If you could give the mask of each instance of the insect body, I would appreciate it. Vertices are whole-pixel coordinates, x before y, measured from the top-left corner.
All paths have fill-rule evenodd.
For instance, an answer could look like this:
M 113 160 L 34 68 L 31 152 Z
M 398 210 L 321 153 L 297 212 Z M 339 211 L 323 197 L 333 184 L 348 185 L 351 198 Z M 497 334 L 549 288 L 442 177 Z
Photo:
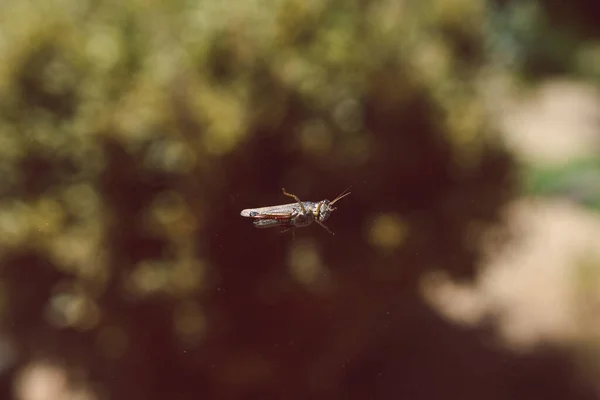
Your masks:
M 324 200 L 318 202 L 302 201 L 295 195 L 289 193 L 282 189 L 284 195 L 293 198 L 296 202 L 294 203 L 250 209 L 245 209 L 241 211 L 241 216 L 246 217 L 253 218 L 255 226 L 261 228 L 277 227 L 278 226 L 287 228 L 282 232 L 299 227 L 305 227 L 315 222 L 319 224 L 330 233 L 334 234 L 323 224 L 330 216 L 336 208 L 332 205 L 342 198 L 350 194 L 347 190 L 343 192 L 332 201 Z

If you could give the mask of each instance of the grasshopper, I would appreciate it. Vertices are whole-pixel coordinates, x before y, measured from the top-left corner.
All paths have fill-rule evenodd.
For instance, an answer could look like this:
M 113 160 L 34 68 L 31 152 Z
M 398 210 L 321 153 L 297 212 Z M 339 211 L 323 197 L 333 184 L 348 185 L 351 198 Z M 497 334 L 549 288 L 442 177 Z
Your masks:
M 289 193 L 283 188 L 283 194 L 294 199 L 295 203 L 247 209 L 242 210 L 240 215 L 244 217 L 252 218 L 255 226 L 259 228 L 280 227 L 285 227 L 282 233 L 286 232 L 292 229 L 308 226 L 315 222 L 321 226 L 330 233 L 334 234 L 324 223 L 336 208 L 333 206 L 336 202 L 350 194 L 349 188 L 336 197 L 333 201 L 323 200 L 317 202 L 307 201 L 301 201 L 298 196 Z

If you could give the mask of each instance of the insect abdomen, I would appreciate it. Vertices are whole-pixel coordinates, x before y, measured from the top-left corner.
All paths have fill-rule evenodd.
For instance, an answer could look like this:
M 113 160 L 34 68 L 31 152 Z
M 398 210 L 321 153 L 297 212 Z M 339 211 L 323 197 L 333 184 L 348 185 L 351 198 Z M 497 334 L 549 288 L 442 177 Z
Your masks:
M 266 228 L 276 226 L 280 226 L 289 224 L 289 219 L 257 219 L 253 222 L 256 227 L 262 228 Z

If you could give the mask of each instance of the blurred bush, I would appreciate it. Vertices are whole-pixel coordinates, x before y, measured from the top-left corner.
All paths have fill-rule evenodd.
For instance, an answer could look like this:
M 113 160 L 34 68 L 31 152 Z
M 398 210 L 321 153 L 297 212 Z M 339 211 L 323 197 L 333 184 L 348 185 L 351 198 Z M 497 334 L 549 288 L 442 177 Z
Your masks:
M 396 1 L 278 0 L 267 4 L 257 0 L 85 2 L 70 0 L 33 1 L 5 0 L 0 20 L 0 312 L 4 332 L 18 354 L 4 376 L 3 387 L 9 391 L 14 374 L 32 360 L 49 359 L 62 365 L 73 380 L 92 388 L 95 396 L 132 399 L 195 398 L 361 398 L 378 381 L 343 368 L 371 354 L 393 318 L 395 329 L 414 318 L 410 310 L 428 311 L 418 305 L 404 306 L 406 298 L 417 298 L 417 280 L 425 270 L 442 269 L 462 279 L 474 275 L 480 254 L 479 235 L 498 221 L 501 208 L 514 194 L 513 162 L 495 135 L 489 119 L 491 105 L 484 96 L 494 73 L 491 14 L 486 3 L 466 0 Z M 330 236 L 318 226 L 296 232 L 296 239 L 255 229 L 239 216 L 240 209 L 286 202 L 280 191 L 282 185 L 305 200 L 330 198 L 352 183 L 352 195 L 344 199 L 328 224 L 337 235 Z M 410 340 L 439 337 L 440 325 L 419 335 L 409 332 Z M 358 374 L 365 383 L 361 390 L 343 383 Z M 413 368 L 414 359 L 393 368 Z M 471 382 L 485 392 L 485 382 Z M 417 379 L 434 380 L 425 372 Z

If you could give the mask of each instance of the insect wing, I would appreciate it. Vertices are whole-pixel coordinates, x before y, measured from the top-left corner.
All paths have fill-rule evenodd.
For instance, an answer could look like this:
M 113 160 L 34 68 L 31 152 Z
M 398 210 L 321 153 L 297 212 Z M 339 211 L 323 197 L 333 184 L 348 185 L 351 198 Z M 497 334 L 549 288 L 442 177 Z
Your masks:
M 245 209 L 241 211 L 240 216 L 247 217 L 257 219 L 290 219 L 297 208 L 297 204 L 293 203 L 290 204 L 271 206 L 249 209 Z
M 297 204 L 287 204 L 283 205 L 279 205 L 250 209 L 245 209 L 241 211 L 240 215 L 246 217 L 254 219 L 254 225 L 258 228 L 269 228 L 274 227 L 289 226 L 292 218 L 297 209 Z

